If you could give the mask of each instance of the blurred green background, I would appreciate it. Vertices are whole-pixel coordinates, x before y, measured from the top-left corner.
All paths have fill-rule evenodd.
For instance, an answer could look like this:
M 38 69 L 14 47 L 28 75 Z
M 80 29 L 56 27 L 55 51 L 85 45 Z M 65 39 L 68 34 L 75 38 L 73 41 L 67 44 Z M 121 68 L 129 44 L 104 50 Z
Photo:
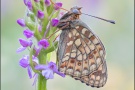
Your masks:
M 82 12 L 85 13 L 94 15 L 102 17 L 108 19 L 112 19 L 116 21 L 115 25 L 99 20 L 92 18 L 88 16 L 82 15 L 81 18 L 100 38 L 105 46 L 107 54 L 106 58 L 107 62 L 108 70 L 108 80 L 106 84 L 103 88 L 98 89 L 96 88 L 92 88 L 83 84 L 80 82 L 73 79 L 68 76 L 65 78 L 63 78 L 55 74 L 55 78 L 53 80 L 49 80 L 47 84 L 47 86 L 48 90 L 134 90 L 134 36 L 134 0 L 56 0 L 63 2 L 63 7 L 67 9 L 69 9 L 73 6 L 78 5 L 76 6 L 81 6 L 83 7 Z M 27 73 L 26 69 L 21 68 L 18 64 L 20 58 L 28 52 L 26 51 L 20 54 L 16 54 L 16 49 L 20 46 L 18 40 L 18 38 L 22 38 L 24 37 L 22 33 L 23 29 L 15 22 L 19 18 L 23 18 L 26 7 L 23 3 L 23 0 L 2 0 L 1 3 L 1 57 L 1 82 L 2 86 L 1 89 L 4 90 L 36 90 L 34 86 L 32 86 L 33 80 L 34 79 L 30 80 L 27 74 Z M 53 61 L 56 58 L 52 58 Z

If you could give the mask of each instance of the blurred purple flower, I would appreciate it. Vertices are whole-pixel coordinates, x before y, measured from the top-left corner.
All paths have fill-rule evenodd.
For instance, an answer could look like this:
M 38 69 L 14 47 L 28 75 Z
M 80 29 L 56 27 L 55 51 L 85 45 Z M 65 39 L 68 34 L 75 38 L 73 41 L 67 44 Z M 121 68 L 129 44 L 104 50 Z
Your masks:
M 27 3 L 27 8 L 28 6 L 29 10 L 32 10 L 33 9 L 32 4 L 33 3 L 29 0 Z
M 44 12 L 40 10 L 38 10 L 37 15 L 38 18 L 43 19 L 44 17 Z
M 54 8 L 55 10 L 59 10 L 62 6 L 62 3 L 61 2 L 57 2 L 56 4 L 55 2 Z
M 40 70 L 42 70 L 42 75 L 47 79 L 53 79 L 54 77 L 54 73 L 56 73 L 61 76 L 64 77 L 66 76 L 64 74 L 59 72 L 55 63 L 51 62 L 50 62 L 46 65 L 39 65 L 35 66 L 35 69 Z
M 52 19 L 51 23 L 53 27 L 55 27 L 59 24 L 59 20 L 55 18 L 53 19 Z
M 29 61 L 29 56 L 27 55 L 23 57 L 22 57 L 19 62 L 19 65 L 23 67 L 23 68 L 27 68 L 27 71 L 30 78 L 32 78 L 32 71 Z M 37 57 L 32 56 L 32 60 L 37 63 L 38 63 L 38 61 Z
M 25 27 L 26 26 L 25 21 L 24 19 L 18 19 L 17 22 L 20 26 Z
M 44 0 L 44 2 L 46 6 L 50 6 L 51 4 L 50 0 Z
M 26 38 L 30 38 L 33 37 L 34 33 L 32 31 L 28 29 L 27 29 L 23 31 L 24 36 L 26 36 Z
M 23 0 L 25 5 L 27 6 L 28 1 L 31 1 L 29 0 Z
M 45 50 L 48 46 L 49 48 L 49 42 L 45 39 L 43 39 L 38 42 L 39 47 L 43 47 Z

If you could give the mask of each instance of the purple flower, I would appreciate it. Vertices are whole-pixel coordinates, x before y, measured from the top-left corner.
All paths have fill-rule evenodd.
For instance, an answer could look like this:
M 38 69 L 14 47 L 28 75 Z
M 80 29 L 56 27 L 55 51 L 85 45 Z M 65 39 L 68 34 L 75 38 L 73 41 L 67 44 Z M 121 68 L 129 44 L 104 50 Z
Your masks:
M 34 0 L 35 2 L 39 2 L 41 0 Z
M 27 41 L 23 39 L 19 39 L 19 41 L 22 46 L 18 48 L 16 52 L 18 53 L 23 51 L 28 47 L 30 46 L 30 48 L 32 44 L 33 44 L 31 40 L 29 41 Z
M 29 0 L 23 0 L 25 5 L 27 6 L 28 1 L 31 1 Z
M 62 73 L 60 72 L 59 72 L 55 63 L 51 62 L 50 62 L 46 65 L 39 65 L 35 66 L 35 69 L 40 70 L 42 70 L 42 75 L 47 79 L 53 79 L 54 77 L 54 73 L 56 73 L 61 76 L 64 77 L 66 76 Z
M 52 19 L 51 23 L 53 27 L 55 27 L 59 24 L 59 20 L 55 18 L 53 19 Z
M 27 41 L 23 39 L 19 39 L 20 43 L 23 47 L 27 47 L 32 45 L 32 41 L 30 40 L 31 41 Z
M 24 19 L 18 19 L 17 22 L 20 26 L 25 27 L 26 26 L 25 21 Z
M 26 38 L 30 38 L 33 37 L 34 33 L 32 31 L 28 29 L 27 29 L 23 31 L 24 36 L 26 36 Z
M 23 57 L 22 57 L 19 62 L 19 65 L 23 67 L 23 68 L 27 68 L 27 71 L 30 78 L 32 78 L 32 71 L 29 61 L 29 56 L 27 55 Z M 36 63 L 38 63 L 38 61 L 37 57 L 32 56 L 32 60 Z
M 45 0 L 44 2 L 46 6 L 50 6 L 51 3 L 50 0 Z
M 55 2 L 54 8 L 55 10 L 59 10 L 62 6 L 62 3 L 61 2 L 57 2 L 56 4 Z
M 38 9 L 37 16 L 38 18 L 43 19 L 44 17 L 44 12 L 43 12 L 39 10 Z
M 43 39 L 39 41 L 38 44 L 39 46 L 44 48 L 45 49 L 49 46 L 49 42 L 45 39 Z
M 31 30 L 27 29 L 23 31 L 24 36 L 26 36 L 26 38 L 31 38 L 34 34 Z
M 33 9 L 32 4 L 33 3 L 29 0 L 27 3 L 27 8 L 28 6 L 29 10 L 32 10 Z

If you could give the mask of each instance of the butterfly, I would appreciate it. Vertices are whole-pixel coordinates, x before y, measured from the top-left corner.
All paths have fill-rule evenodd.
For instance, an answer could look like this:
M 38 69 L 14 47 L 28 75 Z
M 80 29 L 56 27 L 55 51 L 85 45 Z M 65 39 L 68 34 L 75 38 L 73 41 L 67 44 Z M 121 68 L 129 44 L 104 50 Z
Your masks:
M 104 86 L 107 80 L 107 67 L 105 59 L 106 52 L 104 46 L 98 36 L 83 22 L 79 18 L 79 17 L 81 14 L 81 7 L 78 7 L 76 6 L 72 8 L 69 11 L 61 17 L 60 21 L 57 27 L 62 31 L 60 35 L 59 44 L 57 52 L 58 66 L 59 71 L 74 78 L 74 79 L 79 80 L 89 86 L 94 87 L 98 87 L 96 88 L 102 87 Z

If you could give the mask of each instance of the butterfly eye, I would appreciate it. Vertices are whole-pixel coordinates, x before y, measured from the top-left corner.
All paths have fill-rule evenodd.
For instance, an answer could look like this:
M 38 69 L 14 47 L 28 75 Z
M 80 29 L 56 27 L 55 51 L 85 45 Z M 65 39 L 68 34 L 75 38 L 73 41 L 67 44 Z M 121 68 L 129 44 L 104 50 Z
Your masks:
M 71 11 L 75 14 L 79 14 L 80 13 L 79 10 L 75 9 L 74 9 Z

